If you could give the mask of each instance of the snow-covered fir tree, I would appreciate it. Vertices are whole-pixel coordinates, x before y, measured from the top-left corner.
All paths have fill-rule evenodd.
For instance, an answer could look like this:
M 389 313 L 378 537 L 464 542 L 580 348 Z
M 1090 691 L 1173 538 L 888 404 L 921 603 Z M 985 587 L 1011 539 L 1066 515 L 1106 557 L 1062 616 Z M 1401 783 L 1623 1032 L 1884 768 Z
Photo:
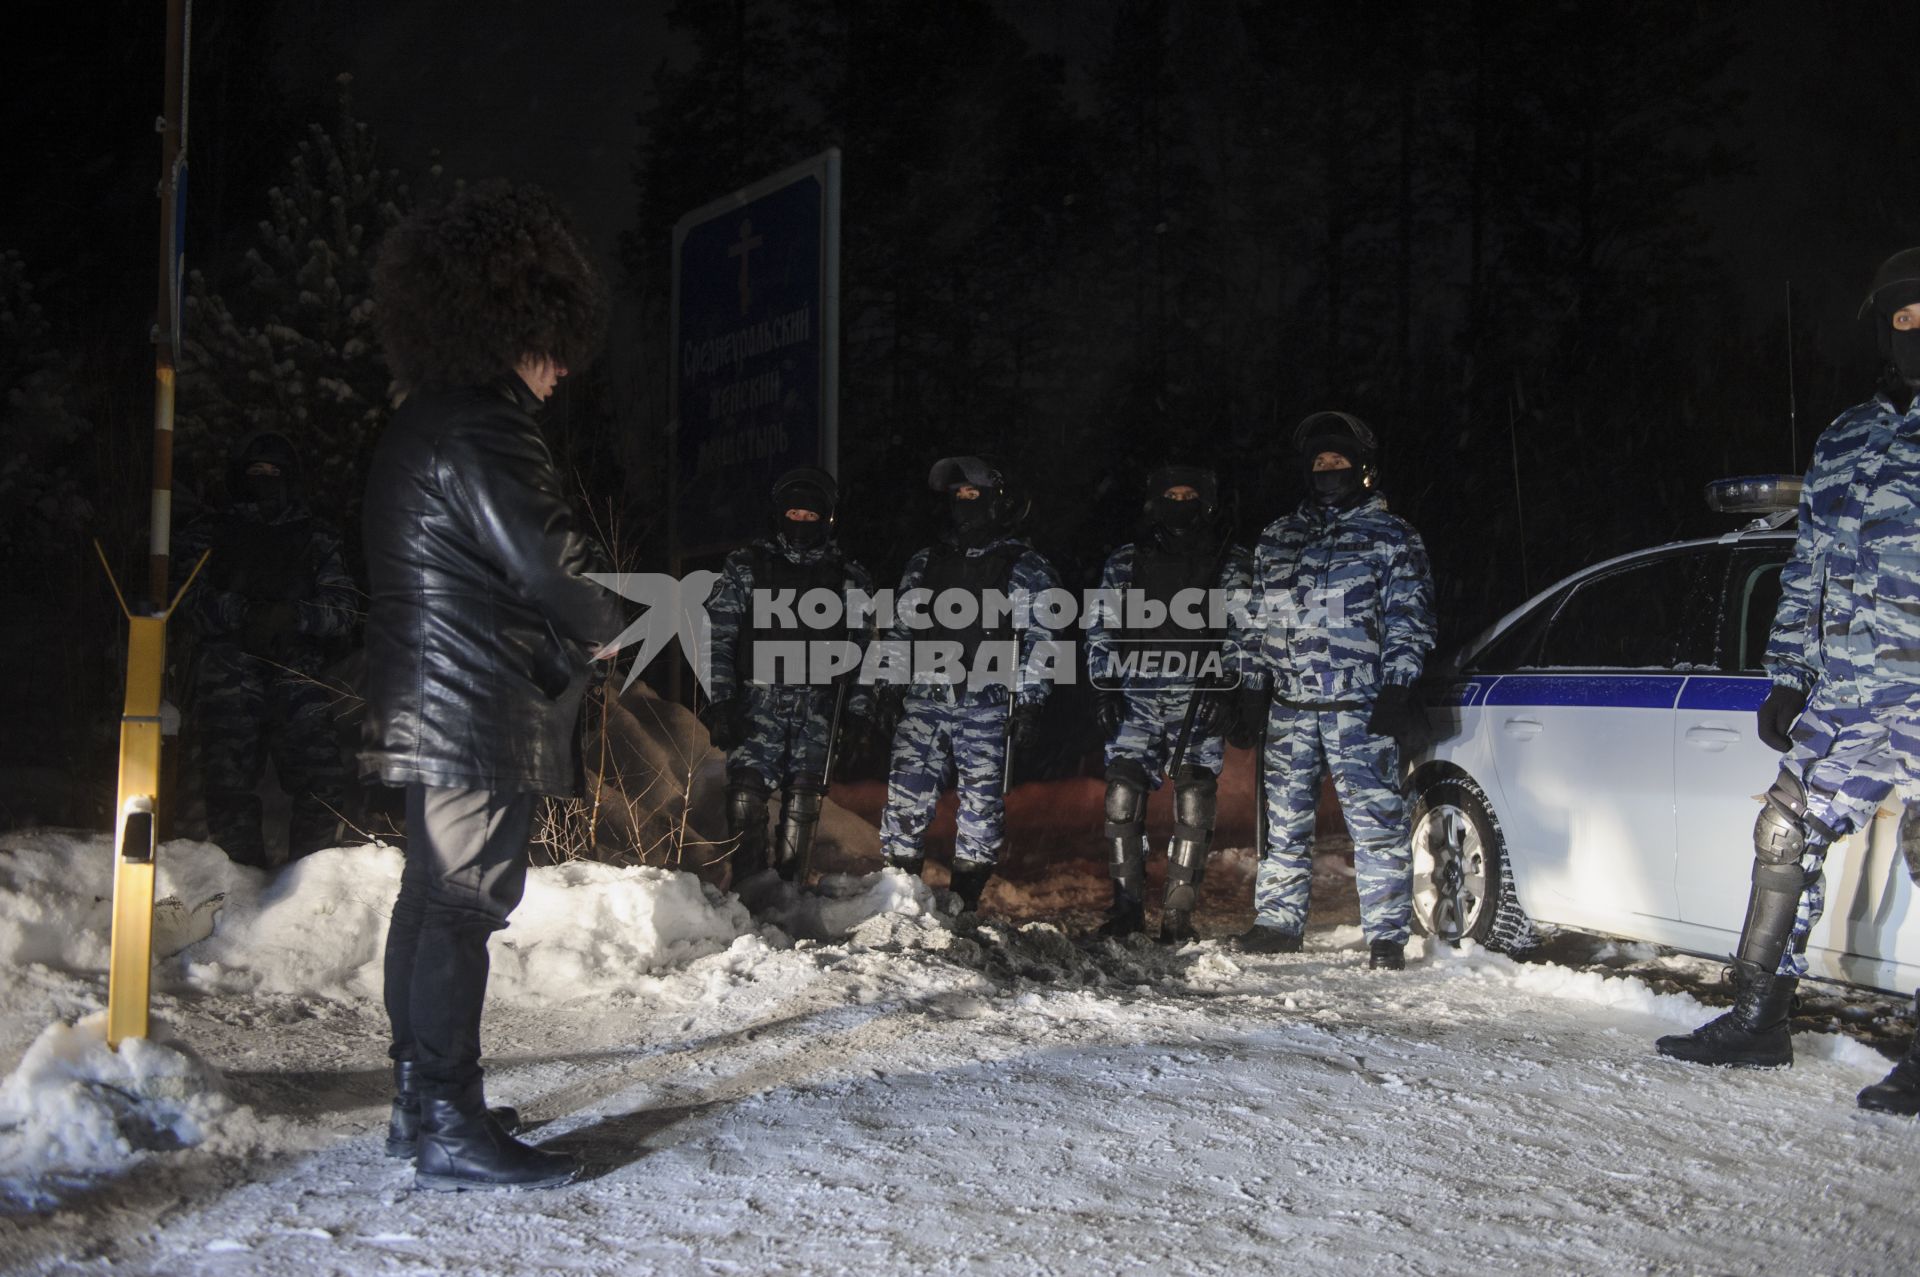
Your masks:
M 309 498 L 349 529 L 355 524 L 367 455 L 390 410 L 390 376 L 374 335 L 371 273 L 380 238 L 422 195 L 437 194 L 442 172 L 435 163 L 418 183 L 408 183 L 397 169 L 381 167 L 375 133 L 352 112 L 350 75 L 339 76 L 339 115 L 332 130 L 314 123 L 289 157 L 284 180 L 267 192 L 268 212 L 237 269 L 191 272 L 185 313 L 176 468 L 180 483 L 207 498 L 217 489 L 230 449 L 250 433 L 266 429 L 284 432 L 302 452 Z
M 75 546 L 94 512 L 78 476 L 78 451 L 92 427 L 72 408 L 73 366 L 56 341 L 21 254 L 9 250 L 0 259 L 0 431 L 8 443 L 0 460 L 0 559 L 39 556 Z

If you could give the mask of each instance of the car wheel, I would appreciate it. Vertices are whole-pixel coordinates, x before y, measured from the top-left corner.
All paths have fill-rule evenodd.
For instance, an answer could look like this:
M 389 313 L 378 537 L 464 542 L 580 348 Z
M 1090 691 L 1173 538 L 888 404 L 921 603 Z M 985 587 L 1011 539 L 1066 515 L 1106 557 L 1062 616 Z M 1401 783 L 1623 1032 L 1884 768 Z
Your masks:
M 1427 934 L 1449 938 L 1465 938 L 1486 945 L 1495 934 L 1495 923 L 1510 881 L 1504 871 L 1505 849 L 1501 829 L 1483 790 L 1468 777 L 1444 775 L 1432 777 L 1418 787 L 1412 817 L 1413 902 L 1416 922 Z

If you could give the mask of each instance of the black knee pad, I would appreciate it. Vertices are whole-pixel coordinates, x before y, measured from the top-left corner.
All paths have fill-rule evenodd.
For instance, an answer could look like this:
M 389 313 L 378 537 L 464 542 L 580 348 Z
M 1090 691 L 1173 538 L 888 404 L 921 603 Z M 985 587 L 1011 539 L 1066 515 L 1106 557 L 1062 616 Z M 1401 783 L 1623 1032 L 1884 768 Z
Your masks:
M 1122 759 L 1108 768 L 1105 804 L 1105 815 L 1108 835 L 1114 836 L 1132 829 L 1143 822 L 1150 783 L 1144 767 L 1135 760 Z
M 1805 815 L 1805 791 L 1800 782 L 1788 772 L 1782 771 L 1764 797 L 1764 804 L 1756 823 L 1753 836 L 1757 874 L 1760 867 L 1792 865 L 1797 867 L 1808 846 L 1808 826 Z
M 1216 822 L 1218 781 L 1214 775 L 1202 769 L 1183 766 L 1176 780 L 1175 805 L 1176 833 L 1186 832 L 1193 836 L 1203 836 L 1211 832 Z
M 783 814 L 786 819 L 815 823 L 819 820 L 824 800 L 825 788 L 816 778 L 803 776 L 797 778 L 786 788 L 783 804 Z
M 730 834 L 738 834 L 744 831 L 754 831 L 764 826 L 770 790 L 756 779 L 752 784 L 730 783 L 725 792 L 725 812 Z

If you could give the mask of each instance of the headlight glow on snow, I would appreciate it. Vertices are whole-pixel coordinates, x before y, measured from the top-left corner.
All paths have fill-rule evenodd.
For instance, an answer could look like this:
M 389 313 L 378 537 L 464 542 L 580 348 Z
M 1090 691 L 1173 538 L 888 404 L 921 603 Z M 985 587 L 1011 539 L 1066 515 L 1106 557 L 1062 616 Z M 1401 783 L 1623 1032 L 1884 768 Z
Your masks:
M 1730 478 L 1715 481 L 1707 485 L 1706 496 L 1709 508 L 1717 513 L 1736 514 L 1767 514 L 1797 508 L 1803 486 L 1801 478 L 1792 476 L 1762 475 Z

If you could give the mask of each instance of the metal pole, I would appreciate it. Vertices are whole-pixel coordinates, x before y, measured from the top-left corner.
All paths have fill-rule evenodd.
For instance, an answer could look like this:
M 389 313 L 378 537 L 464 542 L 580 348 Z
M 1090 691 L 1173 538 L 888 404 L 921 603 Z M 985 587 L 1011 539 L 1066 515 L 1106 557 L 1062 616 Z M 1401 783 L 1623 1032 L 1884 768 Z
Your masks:
M 168 0 L 164 113 L 157 122 L 162 141 L 159 283 L 155 338 L 155 408 L 147 606 L 140 608 L 119 600 L 130 624 L 117 780 L 113 904 L 109 966 L 107 1042 L 115 1049 L 126 1039 L 148 1037 L 153 900 L 160 823 L 164 750 L 162 699 L 165 665 L 165 624 L 178 598 L 168 601 L 174 394 L 179 345 L 181 232 L 184 201 L 189 0 Z
M 157 305 L 154 338 L 156 357 L 148 586 L 147 596 L 156 608 L 168 597 L 175 395 L 175 370 L 179 356 L 187 139 L 187 87 L 189 63 L 190 0 L 168 0 L 163 112 L 157 122 L 162 151 L 158 190 L 160 205 Z

